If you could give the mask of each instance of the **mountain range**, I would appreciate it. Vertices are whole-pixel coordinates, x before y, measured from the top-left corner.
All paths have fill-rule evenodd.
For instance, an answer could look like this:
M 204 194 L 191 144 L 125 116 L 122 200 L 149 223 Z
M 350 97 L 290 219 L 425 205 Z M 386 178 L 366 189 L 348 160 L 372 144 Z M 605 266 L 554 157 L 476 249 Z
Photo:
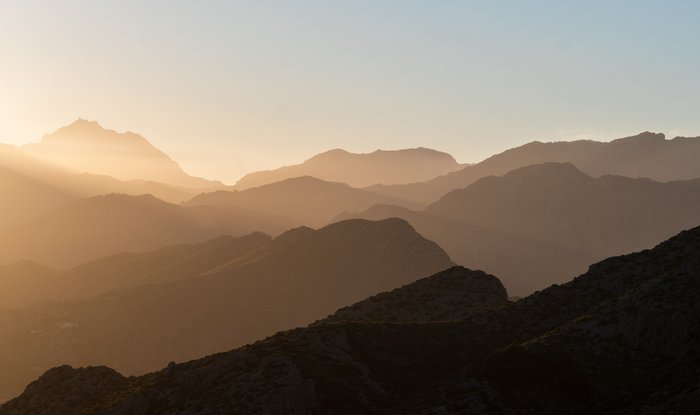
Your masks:
M 183 243 L 200 242 L 224 234 L 241 236 L 258 230 L 278 234 L 288 227 L 268 222 L 254 213 L 239 211 L 234 208 L 206 206 L 185 207 L 168 203 L 149 195 L 133 196 L 111 194 L 78 200 L 64 205 L 34 220 L 5 230 L 0 236 L 0 264 L 24 260 L 30 260 L 55 268 L 66 268 L 107 255 L 128 252 L 141 252 Z
M 571 163 L 583 172 L 593 177 L 599 177 L 605 175 L 616 175 L 633 178 L 647 178 L 662 182 L 700 178 L 700 165 L 696 162 L 700 157 L 700 137 L 677 137 L 668 141 L 662 133 L 643 132 L 637 135 L 618 139 L 608 142 L 586 140 L 555 142 L 545 142 L 535 141 L 497 154 L 477 163 L 424 182 L 399 185 L 373 185 L 369 190 L 426 205 L 434 202 L 449 191 L 463 188 L 482 178 L 495 175 L 499 176 L 519 168 L 547 162 Z
M 297 165 L 248 175 L 232 186 L 192 176 L 140 135 L 103 129 L 97 122 L 79 120 L 25 147 L 0 145 L 0 385 L 0 402 L 20 394 L 25 384 L 38 377 L 20 396 L 0 407 L 0 414 L 41 414 L 394 413 L 685 413 L 700 405 L 697 314 L 700 226 L 700 138 L 673 138 L 649 132 L 612 141 L 534 142 L 503 152 L 474 165 L 460 164 L 448 154 L 424 148 L 354 154 L 336 148 Z M 616 257 L 655 245 L 682 232 L 652 250 Z
M 410 283 L 423 276 L 450 267 L 453 263 L 440 247 L 417 234 L 404 220 L 392 219 L 378 222 L 353 220 L 336 223 L 318 230 L 297 227 L 273 239 L 257 233 L 241 239 L 219 238 L 202 244 L 168 248 L 147 254 L 112 256 L 53 276 L 55 291 L 49 287 L 42 302 L 20 308 L 0 310 L 0 367 L 4 370 L 0 381 L 0 402 L 16 395 L 38 372 L 63 363 L 77 365 L 108 364 L 125 373 L 134 374 L 156 369 L 172 361 L 183 361 L 249 343 L 279 331 L 309 324 L 366 297 Z
M 239 191 L 235 190 L 231 191 L 225 190 L 201 194 L 184 203 L 184 206 L 204 206 L 231 207 L 251 212 L 295 226 L 319 227 L 327 224 L 343 212 L 359 213 L 377 204 L 390 204 L 414 208 L 418 205 L 400 199 L 371 192 L 367 190 L 354 188 L 344 183 L 327 182 L 310 176 L 302 176 Z
M 430 315 L 437 302 L 449 310 L 460 307 L 459 297 L 445 287 L 472 289 L 502 299 L 503 289 L 485 275 L 458 268 L 415 283 L 415 288 L 407 287 L 355 305 L 348 321 L 337 317 L 303 328 L 283 332 L 251 345 L 180 364 L 173 363 L 161 370 L 141 377 L 125 377 L 107 367 L 72 368 L 66 365 L 49 370 L 19 396 L 0 407 L 1 415 L 126 414 L 332 413 L 336 414 L 553 413 L 585 414 L 629 413 L 648 414 L 693 413 L 700 398 L 700 340 L 700 306 L 697 301 L 700 290 L 700 227 L 684 232 L 650 250 L 608 259 L 591 266 L 588 272 L 563 285 L 554 286 L 513 303 L 491 304 L 451 319 Z M 383 315 L 379 303 L 402 304 L 401 317 Z M 467 305 L 474 295 L 464 295 Z M 419 300 L 430 297 L 428 305 Z
M 637 179 L 606 175 L 599 178 L 590 177 L 571 164 L 547 163 L 518 169 L 499 177 L 494 176 L 481 179 L 466 188 L 450 192 L 424 210 L 415 211 L 393 206 L 375 206 L 360 214 L 339 216 L 342 220 L 351 217 L 375 220 L 390 217 L 405 218 L 423 235 L 439 244 L 457 263 L 498 275 L 513 296 L 523 296 L 553 284 L 565 282 L 585 271 L 587 264 L 615 255 L 638 250 L 663 240 L 685 229 L 700 225 L 700 180 L 661 183 L 646 179 Z
M 389 151 L 383 150 L 377 150 L 371 153 L 363 154 L 351 153 L 341 149 L 336 149 L 321 153 L 297 165 L 287 166 L 273 170 L 250 173 L 242 178 L 236 183 L 235 188 L 241 190 L 281 181 L 292 178 L 303 176 L 311 176 L 328 182 L 342 182 L 354 187 L 363 187 L 380 184 L 391 185 L 426 181 L 438 176 L 457 170 L 462 166 L 449 154 L 426 148 L 415 148 Z
M 206 180 L 188 175 L 168 156 L 156 148 L 143 137 L 132 132 L 120 133 L 113 130 L 105 129 L 96 122 L 79 119 L 67 126 L 63 127 L 52 133 L 45 135 L 39 143 L 25 145 L 22 150 L 34 158 L 80 173 L 87 172 L 92 174 L 105 175 L 122 180 L 147 180 L 187 188 L 209 188 L 222 187 L 223 183 Z

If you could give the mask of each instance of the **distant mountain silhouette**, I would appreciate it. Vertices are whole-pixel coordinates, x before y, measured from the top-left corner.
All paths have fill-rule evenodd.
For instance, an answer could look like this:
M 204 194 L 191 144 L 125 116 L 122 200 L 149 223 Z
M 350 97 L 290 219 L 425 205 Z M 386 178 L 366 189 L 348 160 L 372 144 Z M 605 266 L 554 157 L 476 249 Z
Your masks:
M 66 169 L 32 158 L 16 147 L 0 144 L 0 187 L 3 203 L 0 203 L 0 228 L 15 226 L 36 218 L 58 207 L 81 198 L 110 193 L 120 193 L 136 195 L 151 194 L 161 199 L 172 202 L 179 202 L 190 199 L 197 192 L 190 189 L 180 188 L 160 183 L 143 181 L 122 181 L 106 176 L 70 173 Z
M 697 359 L 700 346 L 700 303 L 700 228 L 694 228 L 650 250 L 605 260 L 590 267 L 587 273 L 564 285 L 551 287 L 512 304 L 471 314 L 461 320 L 393 323 L 375 322 L 329 322 L 278 334 L 253 345 L 166 368 L 143 377 L 126 378 L 105 367 L 75 369 L 65 366 L 52 369 L 28 386 L 24 394 L 0 407 L 1 415 L 64 415 L 89 409 L 92 414 L 168 413 L 173 415 L 246 413 L 421 414 L 494 413 L 582 414 L 599 413 L 684 414 L 697 410 L 700 375 Z M 417 291 L 407 291 L 404 298 L 419 307 L 413 298 Z M 429 291 L 432 287 L 420 280 Z
M 0 382 L 0 401 L 19 393 L 24 385 L 38 374 L 34 372 L 65 363 L 74 365 L 107 364 L 127 373 L 140 373 L 160 367 L 172 360 L 183 361 L 249 343 L 282 330 L 309 324 L 332 313 L 339 308 L 381 292 L 396 288 L 453 265 L 448 256 L 434 243 L 423 238 L 403 220 L 393 219 L 379 222 L 356 220 L 340 222 L 315 231 L 307 228 L 298 228 L 271 240 L 254 241 L 252 248 L 241 243 L 234 249 L 225 241 L 210 241 L 198 247 L 177 247 L 129 258 L 113 257 L 87 265 L 81 270 L 71 272 L 74 284 L 94 280 L 97 287 L 130 287 L 80 301 L 40 303 L 27 308 L 0 311 L 0 367 L 4 370 Z M 186 278 L 188 268 L 192 278 Z
M 122 180 L 135 180 L 154 181 L 187 188 L 212 188 L 224 186 L 219 182 L 214 182 L 188 175 L 168 156 L 153 146 L 143 137 L 132 132 L 120 133 L 102 128 L 97 122 L 80 119 L 71 124 L 43 137 L 40 143 L 26 145 L 22 149 L 33 157 L 58 165 L 75 172 L 107 175 Z
M 317 155 L 298 165 L 282 167 L 274 170 L 251 173 L 239 180 L 234 187 L 239 190 L 261 186 L 291 178 L 303 176 L 311 176 L 330 182 L 342 182 L 354 187 L 363 187 L 378 184 L 398 184 L 424 181 L 457 170 L 461 167 L 449 154 L 425 148 L 417 148 L 389 151 L 378 150 L 374 152 L 365 154 L 352 153 L 339 149 L 331 150 Z
M 326 225 L 335 217 L 342 212 L 361 212 L 375 204 L 393 204 L 414 206 L 416 205 L 395 198 L 374 193 L 364 190 L 353 188 L 343 183 L 333 183 L 307 176 L 303 176 L 240 191 L 220 191 L 198 195 L 184 205 L 187 206 L 230 206 L 251 211 L 274 218 L 283 218 L 294 226 L 309 226 L 316 227 Z
M 239 261 L 247 261 L 269 245 L 271 238 L 265 234 L 257 232 L 242 237 L 222 236 L 200 243 L 170 246 L 156 251 L 141 253 L 123 253 L 102 258 L 62 271 L 54 271 L 32 262 L 24 261 L 0 267 L 0 309 L 21 307 L 44 301 L 60 301 L 87 298 L 112 291 L 140 285 L 165 282 L 197 277 L 218 271 L 221 267 L 230 266 Z
M 242 235 L 258 230 L 274 233 L 282 232 L 283 226 L 267 222 L 251 213 L 229 208 L 205 206 L 184 207 L 167 203 L 149 195 L 131 196 L 114 194 L 83 199 L 64 205 L 37 219 L 0 233 L 0 264 L 25 259 L 32 260 L 52 267 L 65 268 L 107 255 L 126 252 L 141 252 L 181 243 L 200 242 L 223 234 Z
M 633 179 L 616 176 L 606 176 L 596 179 L 583 173 L 570 164 L 546 163 L 516 170 L 500 177 L 486 177 L 463 189 L 452 191 L 423 211 L 415 211 L 389 206 L 376 206 L 359 215 L 343 215 L 338 218 L 359 217 L 375 220 L 391 217 L 405 218 L 423 235 L 441 245 L 457 263 L 473 268 L 481 269 L 499 276 L 511 295 L 522 296 L 552 284 L 564 282 L 585 270 L 587 264 L 610 256 L 641 249 L 663 240 L 685 229 L 700 225 L 700 180 L 659 183 L 646 179 Z
M 677 137 L 671 140 L 665 140 L 664 134 L 644 132 L 637 135 L 606 142 L 583 140 L 567 142 L 533 142 L 514 148 L 493 156 L 481 162 L 421 183 L 389 186 L 372 186 L 369 190 L 424 204 L 432 203 L 451 190 L 464 188 L 481 178 L 493 175 L 499 176 L 521 167 L 548 162 L 571 163 L 583 172 L 591 176 L 616 175 L 634 178 L 648 178 L 662 182 L 700 178 L 700 137 L 691 138 Z

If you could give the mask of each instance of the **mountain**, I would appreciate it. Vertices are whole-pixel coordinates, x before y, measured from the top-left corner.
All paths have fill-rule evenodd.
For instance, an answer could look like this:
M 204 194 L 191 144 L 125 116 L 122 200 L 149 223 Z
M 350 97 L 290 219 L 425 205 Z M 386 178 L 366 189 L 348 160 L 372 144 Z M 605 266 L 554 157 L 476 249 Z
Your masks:
M 456 266 L 429 277 L 424 278 L 388 292 L 384 292 L 339 310 L 319 323 L 326 324 L 332 322 L 419 322 L 458 320 L 464 318 L 476 312 L 504 306 L 509 304 L 506 290 L 498 279 L 481 271 L 473 271 L 460 266 Z
M 136 180 L 153 181 L 188 188 L 209 188 L 222 187 L 223 183 L 210 181 L 188 175 L 172 159 L 149 143 L 144 137 L 131 132 L 121 133 L 103 128 L 97 122 L 80 119 L 43 137 L 40 143 L 26 145 L 22 149 L 31 156 L 79 173 L 84 172 L 101 175 L 107 175 L 122 180 Z
M 220 191 L 198 195 L 184 205 L 187 206 L 227 206 L 253 212 L 273 218 L 282 218 L 293 226 L 305 226 L 318 227 L 329 223 L 334 217 L 343 212 L 361 212 L 375 204 L 388 204 L 416 206 L 396 198 L 390 197 L 351 187 L 347 184 L 327 182 L 313 177 L 303 176 L 240 191 Z
M 52 209 L 75 199 L 71 194 L 61 189 L 9 169 L 0 164 L 0 189 L 2 189 L 3 201 L 0 205 L 0 229 L 30 220 Z
M 663 182 L 695 179 L 700 177 L 700 138 L 677 137 L 671 140 L 666 140 L 664 134 L 658 133 L 644 132 L 634 136 L 622 138 L 608 142 L 599 142 L 588 140 L 582 140 L 567 142 L 543 142 L 535 141 L 493 156 L 481 162 L 421 183 L 388 186 L 380 185 L 370 187 L 369 190 L 424 204 L 432 203 L 451 190 L 463 188 L 484 177 L 495 175 L 499 176 L 519 168 L 547 162 L 572 163 L 581 171 L 593 177 L 600 177 L 604 175 L 616 175 L 633 178 L 649 178 L 656 181 Z
M 37 263 L 29 261 L 20 261 L 14 263 L 0 266 L 0 309 L 7 308 L 13 308 L 37 301 L 41 301 L 44 297 L 42 295 L 46 287 L 54 285 L 56 271 L 43 266 Z
M 253 187 L 257 187 L 295 177 L 310 176 L 331 182 L 342 182 L 354 187 L 364 187 L 377 184 L 398 184 L 424 181 L 457 170 L 461 167 L 449 154 L 426 148 L 416 148 L 389 151 L 379 150 L 365 154 L 351 153 L 341 149 L 335 149 L 317 155 L 305 161 L 301 164 L 283 167 L 273 170 L 256 172 L 247 175 L 240 179 L 235 186 L 238 191 Z
M 62 271 L 54 271 L 33 262 L 24 261 L 0 267 L 0 309 L 25 307 L 43 301 L 63 301 L 87 298 L 113 291 L 140 285 L 159 283 L 195 277 L 218 271 L 221 267 L 230 266 L 238 261 L 246 261 L 260 253 L 271 241 L 270 236 L 257 232 L 242 237 L 222 236 L 200 243 L 176 245 L 145 253 L 123 253 L 102 258 Z
M 196 194 L 196 191 L 153 182 L 141 181 L 122 181 L 106 176 L 72 173 L 65 169 L 33 158 L 14 146 L 0 144 L 0 190 L 4 202 L 0 206 L 0 229 L 18 225 L 37 218 L 56 208 L 81 198 L 112 193 L 121 193 L 134 195 L 151 194 L 161 199 L 177 203 L 189 199 Z
M 11 228 L 0 234 L 0 264 L 24 259 L 31 260 L 56 268 L 65 268 L 108 255 L 125 252 L 143 252 L 175 244 L 198 242 L 224 234 L 241 235 L 260 230 L 277 233 L 283 228 L 234 209 L 203 206 L 184 207 L 164 202 L 150 195 L 134 196 L 113 194 L 83 199 L 64 205 L 33 221 Z
M 700 398 L 700 322 L 696 317 L 700 312 L 700 227 L 684 232 L 653 249 L 609 259 L 591 266 L 587 273 L 564 285 L 554 286 L 512 304 L 473 313 L 460 320 L 391 323 L 375 322 L 331 321 L 278 334 L 253 345 L 182 364 L 170 364 L 163 370 L 141 377 L 125 378 L 107 367 L 73 369 L 66 366 L 52 369 L 26 388 L 24 394 L 0 407 L 1 415 L 59 415 L 79 412 L 112 415 L 141 413 L 198 414 L 261 413 L 405 414 L 500 413 L 545 414 L 633 413 L 642 414 L 693 413 Z
M 638 250 L 668 238 L 682 230 L 700 225 L 700 180 L 660 183 L 645 179 L 634 179 L 615 176 L 589 177 L 571 164 L 547 163 L 518 169 L 502 176 L 484 178 L 463 189 L 452 191 L 421 212 L 390 206 L 377 206 L 357 215 L 343 215 L 338 218 L 358 217 L 374 220 L 390 217 L 400 217 L 410 222 L 420 233 L 443 247 L 457 263 L 498 275 L 511 295 L 522 296 L 556 283 L 561 283 L 583 272 L 588 264 L 610 256 Z
M 189 260 L 178 254 L 183 248 L 174 248 L 171 252 L 159 251 L 136 259 L 133 272 L 128 269 L 128 264 L 114 258 L 102 264 L 87 265 L 81 280 L 87 282 L 93 278 L 99 286 L 118 289 L 98 296 L 79 300 L 40 303 L 24 308 L 0 311 L 0 367 L 4 375 L 0 378 L 0 401 L 18 394 L 26 383 L 44 370 L 60 364 L 83 365 L 110 365 L 127 374 L 135 374 L 159 368 L 171 361 L 183 361 L 250 343 L 279 331 L 309 324 L 332 313 L 338 309 L 383 291 L 391 290 L 453 265 L 448 256 L 434 243 L 423 238 L 403 220 L 393 219 L 379 222 L 356 220 L 341 222 L 317 230 L 298 228 L 287 232 L 272 240 L 257 242 L 255 247 L 202 249 L 186 248 L 187 252 L 202 252 L 198 257 Z M 103 274 L 99 270 L 109 268 L 109 261 L 117 261 L 113 271 Z M 161 264 L 164 271 L 155 276 L 147 270 L 158 270 Z M 173 256 L 184 258 L 181 263 L 173 263 Z M 191 269 L 191 277 L 187 277 L 186 269 Z

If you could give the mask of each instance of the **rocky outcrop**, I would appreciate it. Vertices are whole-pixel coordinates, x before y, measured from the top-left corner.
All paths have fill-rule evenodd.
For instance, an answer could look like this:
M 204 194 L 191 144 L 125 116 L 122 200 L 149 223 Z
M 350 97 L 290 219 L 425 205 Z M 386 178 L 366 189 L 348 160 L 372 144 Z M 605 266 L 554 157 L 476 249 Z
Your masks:
M 422 322 L 456 320 L 462 319 L 475 312 L 508 305 L 508 297 L 505 289 L 497 278 L 480 271 L 472 271 L 460 266 L 457 266 L 389 292 L 382 293 L 350 306 L 341 309 L 319 323 L 347 321 L 382 322 Z

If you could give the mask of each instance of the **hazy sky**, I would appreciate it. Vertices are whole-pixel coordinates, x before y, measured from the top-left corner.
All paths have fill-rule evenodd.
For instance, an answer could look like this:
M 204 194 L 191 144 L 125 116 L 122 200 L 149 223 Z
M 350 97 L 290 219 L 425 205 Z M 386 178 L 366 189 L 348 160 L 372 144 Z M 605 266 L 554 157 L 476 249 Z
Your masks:
M 20 144 L 39 140 L 41 136 L 80 117 L 98 121 L 107 128 L 139 132 L 193 173 L 232 182 L 247 171 L 298 162 L 316 153 L 338 147 L 358 152 L 421 146 L 447 151 L 463 162 L 472 162 L 527 141 L 582 137 L 608 139 L 645 130 L 663 131 L 670 135 L 700 135 L 700 1 L 658 1 L 356 1 L 145 1 L 26 1 L 0 0 L 0 142 Z

